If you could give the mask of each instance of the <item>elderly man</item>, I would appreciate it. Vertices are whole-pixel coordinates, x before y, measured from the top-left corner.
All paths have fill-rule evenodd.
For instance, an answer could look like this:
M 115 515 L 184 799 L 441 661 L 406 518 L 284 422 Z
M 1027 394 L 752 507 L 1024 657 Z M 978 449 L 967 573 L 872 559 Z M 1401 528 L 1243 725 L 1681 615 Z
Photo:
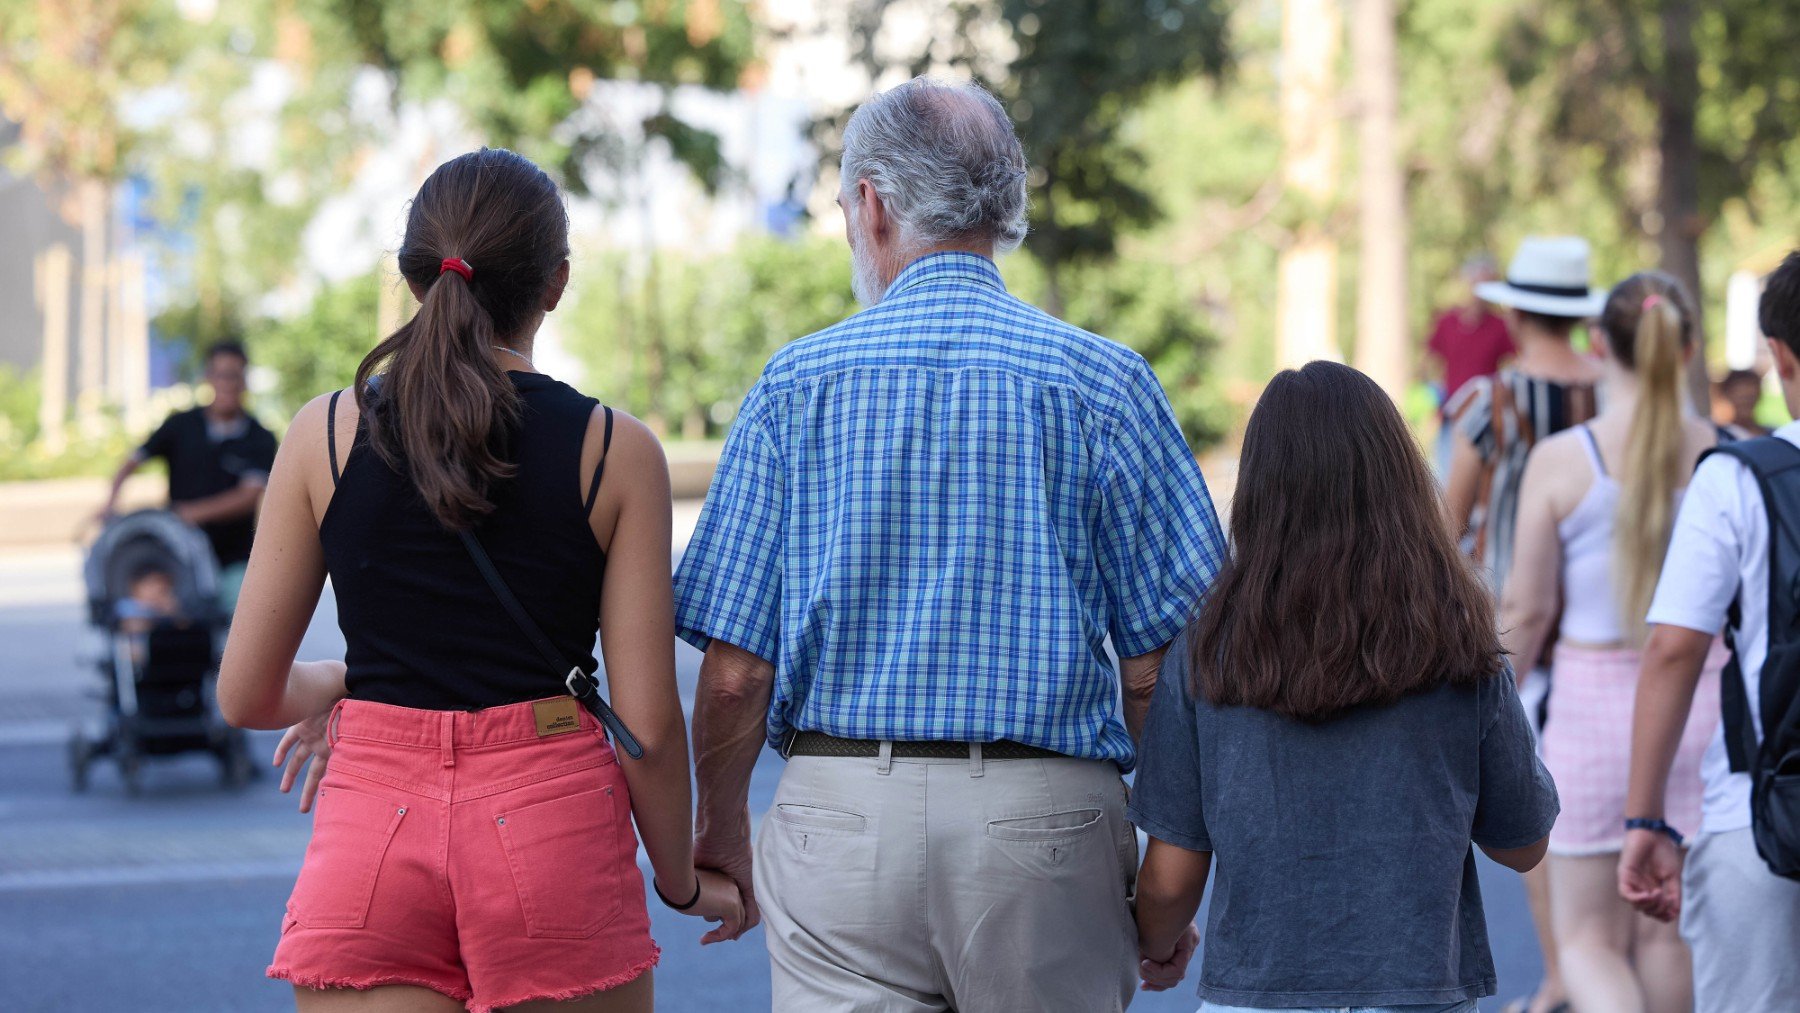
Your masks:
M 1129 905 L 1137 856 L 1122 783 L 1165 647 L 1185 625 L 1221 561 L 1223 543 L 1206 487 L 1151 368 L 1129 349 L 1062 323 L 1008 295 L 992 258 L 1017 247 L 1027 230 L 1024 152 L 1001 105 L 985 91 L 916 80 L 873 98 L 853 115 L 845 133 L 840 196 L 863 313 L 779 351 L 745 400 L 677 580 L 678 633 L 706 652 L 694 722 L 699 785 L 698 860 L 731 874 L 767 917 L 776 1010 L 1118 1011 L 1134 994 L 1136 941 Z M 764 735 L 789 761 L 752 856 L 746 791 Z M 1116 673 L 1104 644 L 1108 636 L 1122 660 Z

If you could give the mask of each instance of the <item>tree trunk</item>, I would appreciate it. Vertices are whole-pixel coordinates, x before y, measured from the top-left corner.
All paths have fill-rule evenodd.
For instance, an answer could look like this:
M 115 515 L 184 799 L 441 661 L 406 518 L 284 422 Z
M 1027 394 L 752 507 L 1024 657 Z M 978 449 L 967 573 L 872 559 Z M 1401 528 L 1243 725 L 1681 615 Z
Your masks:
M 1660 8 L 1664 53 L 1661 85 L 1657 93 L 1660 137 L 1660 162 L 1657 201 L 1661 224 L 1658 238 L 1661 268 L 1681 280 L 1695 301 L 1695 338 L 1699 351 L 1691 360 L 1689 373 L 1690 391 L 1701 414 L 1710 416 L 1710 391 L 1705 354 L 1704 299 L 1699 259 L 1699 242 L 1705 226 L 1699 211 L 1699 154 L 1695 123 L 1699 91 L 1697 50 L 1693 36 L 1694 10 L 1691 0 L 1664 0 Z
M 125 423 L 133 435 L 146 429 L 150 421 L 148 414 L 150 378 L 149 327 L 147 304 L 147 269 L 143 253 L 135 251 L 119 258 L 119 286 L 117 296 L 120 308 L 115 338 L 120 347 L 120 385 Z
M 1336 73 L 1341 32 L 1338 0 L 1284 0 L 1283 11 L 1280 103 L 1284 138 L 1283 177 L 1290 194 L 1296 195 L 1314 219 L 1300 225 L 1281 255 L 1278 271 L 1276 365 L 1281 368 L 1295 367 L 1318 358 L 1341 359 L 1336 336 L 1337 292 L 1337 244 L 1322 220 L 1332 199 L 1339 168 L 1336 111 Z
M 1406 315 L 1408 219 L 1398 147 L 1399 77 L 1396 55 L 1394 0 L 1355 0 L 1351 33 L 1354 81 L 1359 117 L 1360 250 L 1355 364 L 1400 402 L 1409 381 L 1411 359 Z
M 75 404 L 84 428 L 91 429 L 98 424 L 100 407 L 105 403 L 106 359 L 106 299 L 109 280 L 109 234 L 111 195 L 106 182 L 96 179 L 85 179 L 78 184 L 82 237 L 80 284 L 79 347 Z
M 67 246 L 59 242 L 37 256 L 35 264 L 38 300 L 43 319 L 44 332 L 39 413 L 39 438 L 46 449 L 54 454 L 65 446 L 69 395 L 69 335 L 72 256 Z

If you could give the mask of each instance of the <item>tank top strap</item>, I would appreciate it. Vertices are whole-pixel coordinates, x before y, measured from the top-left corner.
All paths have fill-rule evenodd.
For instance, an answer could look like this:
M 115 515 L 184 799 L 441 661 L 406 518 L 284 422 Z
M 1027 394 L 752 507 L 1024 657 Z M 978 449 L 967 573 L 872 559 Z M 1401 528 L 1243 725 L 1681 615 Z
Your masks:
M 1576 427 L 1581 436 L 1582 444 L 1596 475 L 1601 478 L 1608 478 L 1609 474 L 1599 450 L 1597 440 L 1590 425 L 1584 423 Z
M 338 403 L 342 390 L 337 390 L 331 394 L 328 402 L 327 421 L 327 447 L 332 479 L 334 487 L 339 484 L 341 476 L 341 470 L 338 458 L 335 421 Z
M 601 485 L 613 431 L 613 410 L 608 406 L 603 406 L 604 424 L 602 452 L 591 479 L 584 505 L 583 517 L 591 515 Z

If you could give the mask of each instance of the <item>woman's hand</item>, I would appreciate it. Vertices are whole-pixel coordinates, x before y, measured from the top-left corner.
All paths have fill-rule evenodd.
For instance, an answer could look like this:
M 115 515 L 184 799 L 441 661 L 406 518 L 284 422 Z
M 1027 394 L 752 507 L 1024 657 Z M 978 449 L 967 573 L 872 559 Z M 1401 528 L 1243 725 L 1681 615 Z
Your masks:
M 300 793 L 299 812 L 309 812 L 326 769 L 331 750 L 329 723 L 333 711 L 328 709 L 288 728 L 276 748 L 273 759 L 274 766 L 285 766 L 279 789 L 284 793 L 290 792 L 303 767 L 306 775 Z
M 699 885 L 699 898 L 694 906 L 683 913 L 720 924 L 701 938 L 702 946 L 733 938 L 741 933 L 745 915 L 744 901 L 737 885 L 729 876 L 710 870 L 694 869 Z
M 1190 924 L 1179 937 L 1172 953 L 1165 959 L 1157 959 L 1140 952 L 1139 974 L 1142 981 L 1141 990 L 1155 992 L 1166 991 L 1179 985 L 1198 946 L 1200 938 L 1197 926 Z

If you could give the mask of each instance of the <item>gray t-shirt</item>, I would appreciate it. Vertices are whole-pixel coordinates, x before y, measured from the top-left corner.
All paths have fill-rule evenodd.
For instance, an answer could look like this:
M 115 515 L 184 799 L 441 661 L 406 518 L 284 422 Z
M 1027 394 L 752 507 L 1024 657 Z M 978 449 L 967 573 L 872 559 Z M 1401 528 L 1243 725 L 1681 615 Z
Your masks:
M 1504 850 L 1546 838 L 1560 808 L 1554 784 L 1537 755 L 1510 673 L 1485 680 L 1474 691 L 1443 686 L 1385 707 L 1360 708 L 1321 724 L 1305 724 L 1254 708 L 1214 706 L 1190 692 L 1189 637 L 1184 634 L 1168 651 L 1145 731 L 1128 815 L 1150 836 L 1191 851 L 1212 852 L 1211 901 L 1199 995 L 1211 1003 L 1262 1008 L 1450 1003 L 1494 994 L 1495 979 L 1471 842 Z

